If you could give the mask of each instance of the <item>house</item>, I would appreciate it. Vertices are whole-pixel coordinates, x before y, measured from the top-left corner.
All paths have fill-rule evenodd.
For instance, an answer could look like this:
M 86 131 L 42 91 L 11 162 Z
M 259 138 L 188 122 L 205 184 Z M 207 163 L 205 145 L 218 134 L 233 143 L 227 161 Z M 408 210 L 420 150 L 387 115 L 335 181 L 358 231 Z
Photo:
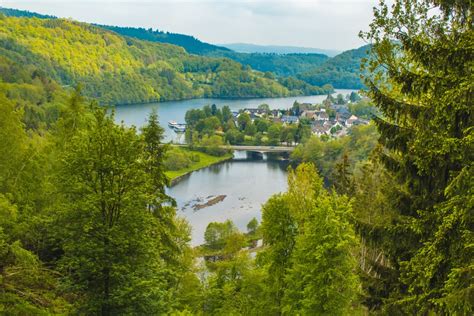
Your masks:
M 296 116 L 287 115 L 283 115 L 281 118 L 281 120 L 284 124 L 286 123 L 288 124 L 299 123 L 299 118 Z
M 351 117 L 351 113 L 346 109 L 342 109 L 336 113 L 336 120 L 340 122 L 344 122 L 350 118 Z
M 351 117 L 345 121 L 346 128 L 347 127 L 351 127 L 358 119 L 358 117 L 354 115 L 351 115 Z
M 341 128 L 345 127 L 340 122 L 336 120 L 334 121 L 330 121 L 330 122 L 332 125 L 332 127 Z
M 340 122 L 336 121 L 330 121 L 328 125 L 328 127 L 330 123 L 330 133 L 333 137 L 334 136 L 338 137 L 338 132 L 343 131 L 341 130 L 346 129 Z
M 328 126 L 326 126 L 318 124 L 317 125 L 313 125 L 311 129 L 313 134 L 319 136 L 325 135 L 329 135 L 330 133 L 330 127 Z
M 324 111 L 318 111 L 320 112 L 316 112 L 315 115 L 316 115 L 315 119 L 318 120 L 328 121 L 329 119 L 329 115 Z
M 243 111 L 249 114 L 262 115 L 266 113 L 267 112 L 263 109 L 255 108 L 245 108 Z
M 249 114 L 253 121 L 256 118 L 260 118 L 264 116 L 266 113 L 267 112 L 263 109 L 253 108 L 246 108 L 242 111 L 245 113 Z
M 300 118 L 305 118 L 313 120 L 317 119 L 316 118 L 315 113 L 316 115 L 316 111 L 315 111 L 306 110 L 301 113 Z
M 270 115 L 273 118 L 279 118 L 281 116 L 281 112 L 278 110 L 271 110 Z
M 325 135 L 330 135 L 330 128 L 333 126 L 328 121 L 320 120 L 313 122 L 311 130 L 313 134 L 318 136 Z

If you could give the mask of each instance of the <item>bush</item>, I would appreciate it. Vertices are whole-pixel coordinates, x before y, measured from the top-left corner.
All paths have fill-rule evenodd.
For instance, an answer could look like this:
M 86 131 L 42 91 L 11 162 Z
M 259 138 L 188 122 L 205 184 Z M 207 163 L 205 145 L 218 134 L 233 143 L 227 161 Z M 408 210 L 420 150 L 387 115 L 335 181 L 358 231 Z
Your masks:
M 166 170 L 170 171 L 174 171 L 186 168 L 190 166 L 194 162 L 199 161 L 199 156 L 195 154 L 186 153 L 185 151 L 172 149 L 168 152 L 166 156 L 164 163 Z
M 200 143 L 201 150 L 206 153 L 215 156 L 222 156 L 229 152 L 228 151 L 228 150 L 222 147 L 224 144 L 222 137 L 215 135 L 209 137 L 205 135 Z

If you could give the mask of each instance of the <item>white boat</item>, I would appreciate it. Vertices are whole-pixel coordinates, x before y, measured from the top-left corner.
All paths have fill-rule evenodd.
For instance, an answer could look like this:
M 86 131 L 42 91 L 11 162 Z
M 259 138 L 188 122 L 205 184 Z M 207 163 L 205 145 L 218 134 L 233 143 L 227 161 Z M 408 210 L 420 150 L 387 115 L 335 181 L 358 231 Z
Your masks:
M 174 127 L 178 125 L 178 123 L 176 121 L 172 120 L 168 122 L 168 126 L 170 127 Z

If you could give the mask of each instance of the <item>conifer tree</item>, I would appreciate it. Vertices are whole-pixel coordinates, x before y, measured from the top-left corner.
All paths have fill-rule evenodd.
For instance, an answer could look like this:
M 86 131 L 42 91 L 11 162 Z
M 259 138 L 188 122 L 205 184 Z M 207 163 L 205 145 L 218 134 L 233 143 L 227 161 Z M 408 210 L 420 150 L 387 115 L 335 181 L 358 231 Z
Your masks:
M 406 313 L 446 313 L 469 314 L 473 309 L 473 290 L 472 279 L 474 254 L 472 249 L 474 218 L 472 213 L 473 157 L 473 71 L 474 41 L 471 1 L 428 0 L 397 0 L 390 9 L 382 0 L 380 7 L 374 10 L 375 17 L 368 32 L 361 35 L 373 44 L 372 55 L 366 65 L 370 73 L 365 79 L 370 96 L 383 115 L 375 119 L 381 136 L 379 141 L 384 147 L 378 156 L 397 183 L 392 189 L 394 205 L 398 215 L 391 223 L 387 223 L 384 233 L 391 238 L 391 243 L 384 244 L 384 253 L 391 261 L 385 267 L 393 271 L 391 278 L 379 280 L 384 283 L 394 285 L 385 301 L 385 309 L 389 311 L 402 309 Z

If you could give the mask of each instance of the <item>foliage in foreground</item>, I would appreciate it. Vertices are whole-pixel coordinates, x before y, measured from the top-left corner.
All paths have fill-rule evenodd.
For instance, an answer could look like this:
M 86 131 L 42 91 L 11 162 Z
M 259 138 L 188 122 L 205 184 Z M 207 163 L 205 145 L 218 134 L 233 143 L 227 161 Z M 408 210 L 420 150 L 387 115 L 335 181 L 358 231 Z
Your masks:
M 322 181 L 312 164 L 302 164 L 295 171 L 290 171 L 288 192 L 274 196 L 263 206 L 262 223 L 256 230 L 264 242 L 264 247 L 259 249 L 249 248 L 254 252 L 258 252 L 256 260 L 251 259 L 248 249 L 248 238 L 252 239 L 254 220 L 249 223 L 249 231 L 244 237 L 231 222 L 209 224 L 205 234 L 205 241 L 202 251 L 206 259 L 206 267 L 211 273 L 207 280 L 203 300 L 203 309 L 206 314 L 216 315 L 296 315 L 343 315 L 359 312 L 358 296 L 360 285 L 356 271 L 356 261 L 353 253 L 358 245 L 354 231 L 349 221 L 351 214 L 351 207 L 347 198 L 327 191 L 323 186 Z
M 381 135 L 380 142 L 383 146 L 378 154 L 379 162 L 385 167 L 378 184 L 386 198 L 383 205 L 378 198 L 368 205 L 374 210 L 375 218 L 385 215 L 384 222 L 371 220 L 367 217 L 356 217 L 361 235 L 366 239 L 368 268 L 364 271 L 369 292 L 369 305 L 389 313 L 400 312 L 411 314 L 450 314 L 463 315 L 472 314 L 474 309 L 473 262 L 474 211 L 473 196 L 473 94 L 473 67 L 474 41 L 472 3 L 468 1 L 426 1 L 396 1 L 391 10 L 384 2 L 374 11 L 375 18 L 369 31 L 362 36 L 375 44 L 372 50 L 374 57 L 365 65 L 371 74 L 366 80 L 370 96 L 382 114 L 375 122 Z
M 151 314 L 179 312 L 185 314 L 354 314 L 359 311 L 359 293 L 364 304 L 376 313 L 433 314 L 471 315 L 473 309 L 472 246 L 473 242 L 472 103 L 472 7 L 463 1 L 397 1 L 392 15 L 382 6 L 367 37 L 375 41 L 373 63 L 368 65 L 374 76 L 367 78 L 370 94 L 382 115 L 374 120 L 381 136 L 372 160 L 362 162 L 349 173 L 350 155 L 336 165 L 335 191 L 349 195 L 351 199 L 326 190 L 312 165 L 303 164 L 289 174 L 289 191 L 271 198 L 264 206 L 262 226 L 256 230 L 262 237 L 265 245 L 254 260 L 245 252 L 246 240 L 230 226 L 223 242 L 219 234 L 208 234 L 209 245 L 222 252 L 223 258 L 208 265 L 202 274 L 197 274 L 193 264 L 194 255 L 188 245 L 189 227 L 175 217 L 174 202 L 164 193 L 164 147 L 160 146 L 161 131 L 153 114 L 141 136 L 132 128 L 116 125 L 105 110 L 83 100 L 78 90 L 69 95 L 45 72 L 28 63 L 11 63 L 3 58 L 0 87 L 0 277 L 0 313 L 13 315 L 90 314 Z M 321 144 L 315 141 L 313 146 L 304 147 L 302 153 L 319 165 L 325 160 L 317 155 Z M 439 5 L 439 15 L 426 14 L 431 4 Z M 389 71 L 377 72 L 380 66 Z M 367 147 L 360 152 L 364 157 Z
M 2 139 L 9 140 L 1 145 L 0 200 L 0 274 L 0 309 L 2 313 L 29 315 L 77 313 L 110 315 L 123 314 L 151 314 L 168 313 L 175 309 L 182 309 L 186 302 L 185 296 L 175 299 L 196 277 L 192 271 L 192 256 L 188 245 L 189 231 L 187 224 L 175 217 L 174 201 L 164 194 L 165 177 L 161 152 L 162 129 L 157 125 L 157 117 L 152 115 L 149 123 L 139 135 L 133 128 L 116 125 L 112 116 L 93 103 L 87 107 L 77 91 L 61 103 L 51 103 L 60 114 L 49 126 L 27 130 L 24 122 L 24 112 L 15 108 L 2 90 L 0 115 Z

